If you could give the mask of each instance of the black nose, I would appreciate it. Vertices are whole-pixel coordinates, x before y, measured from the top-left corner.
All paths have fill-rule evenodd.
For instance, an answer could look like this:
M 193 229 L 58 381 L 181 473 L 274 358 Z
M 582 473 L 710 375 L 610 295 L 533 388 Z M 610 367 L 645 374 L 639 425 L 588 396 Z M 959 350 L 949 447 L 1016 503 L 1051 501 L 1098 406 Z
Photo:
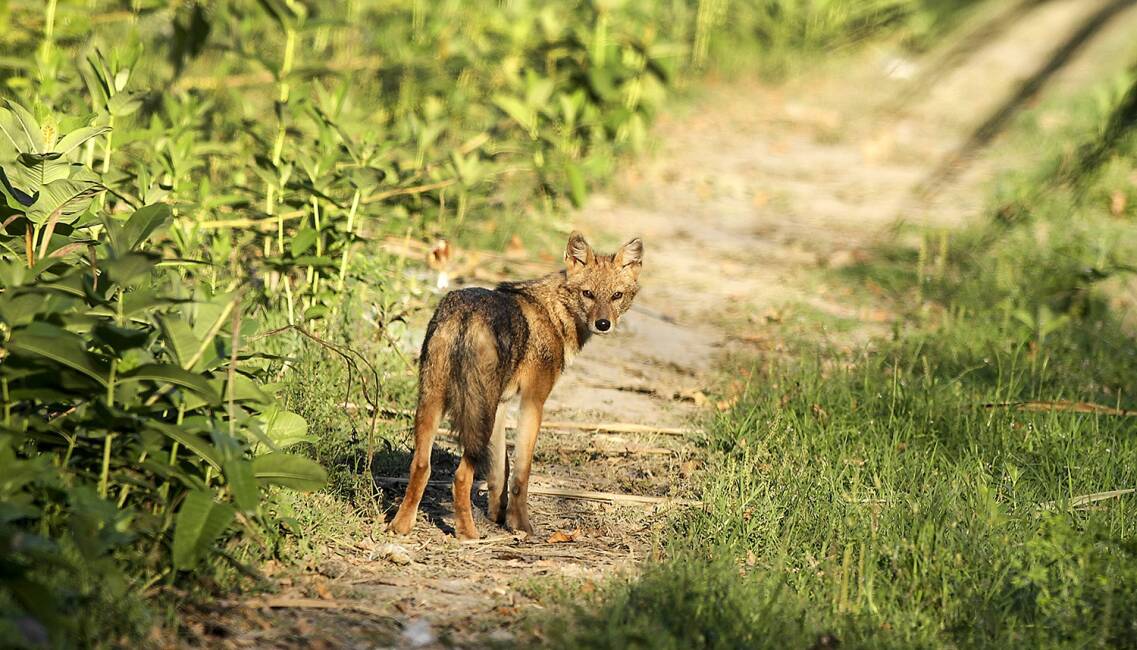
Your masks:
M 598 330 L 603 331 L 607 331 L 610 329 L 611 325 L 610 321 L 605 319 L 597 320 L 595 324 Z

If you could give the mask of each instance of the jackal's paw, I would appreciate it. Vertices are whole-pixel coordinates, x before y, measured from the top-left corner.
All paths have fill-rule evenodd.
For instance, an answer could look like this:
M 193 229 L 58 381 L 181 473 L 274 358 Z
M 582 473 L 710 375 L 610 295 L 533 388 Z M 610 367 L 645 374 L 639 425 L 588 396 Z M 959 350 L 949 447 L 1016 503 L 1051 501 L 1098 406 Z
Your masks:
M 511 510 L 507 513 L 506 520 L 506 526 L 511 530 L 518 532 L 523 532 L 529 535 L 533 535 L 534 531 L 527 512 L 518 512 Z
M 414 519 L 411 517 L 403 517 L 397 516 L 387 527 L 387 532 L 399 535 L 406 535 L 410 533 L 414 524 Z
M 456 527 L 455 534 L 460 541 L 465 541 L 478 540 L 480 536 L 476 528 L 472 526 L 468 527 L 460 525 Z
M 490 519 L 496 524 L 500 526 L 504 526 L 506 522 L 507 510 L 507 504 L 502 502 L 496 502 L 491 499 L 489 503 L 487 514 Z

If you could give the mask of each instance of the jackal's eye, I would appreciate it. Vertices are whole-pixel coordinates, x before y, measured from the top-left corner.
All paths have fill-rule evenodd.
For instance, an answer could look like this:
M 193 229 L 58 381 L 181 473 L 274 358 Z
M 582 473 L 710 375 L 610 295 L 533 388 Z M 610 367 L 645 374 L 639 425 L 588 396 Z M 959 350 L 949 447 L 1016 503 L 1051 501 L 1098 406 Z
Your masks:
M 595 297 L 593 292 L 589 290 L 583 290 L 582 293 L 584 297 L 591 300 Z
M 623 296 L 623 292 L 615 292 L 610 298 L 614 301 L 620 300 Z

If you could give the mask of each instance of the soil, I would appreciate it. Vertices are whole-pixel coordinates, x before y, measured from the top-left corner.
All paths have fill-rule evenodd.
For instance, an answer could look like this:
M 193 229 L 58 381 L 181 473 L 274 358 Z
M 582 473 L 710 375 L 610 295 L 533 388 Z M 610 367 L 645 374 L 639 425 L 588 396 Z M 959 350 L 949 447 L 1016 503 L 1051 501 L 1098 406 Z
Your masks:
M 1053 55 L 1102 9 L 1120 3 L 1101 0 L 1054 0 L 1032 4 L 1000 2 L 960 30 L 961 41 L 914 59 L 883 46 L 828 66 L 808 78 L 777 85 L 734 79 L 701 83 L 680 108 L 656 121 L 654 152 L 627 166 L 606 193 L 593 197 L 573 225 L 608 244 L 639 235 L 645 240 L 645 262 L 637 305 L 614 334 L 589 343 L 555 388 L 546 409 L 547 422 L 620 423 L 692 430 L 686 435 L 545 429 L 538 443 L 533 486 L 694 500 L 702 465 L 697 430 L 710 414 L 730 404 L 731 382 L 715 372 L 725 354 L 774 354 L 785 310 L 805 309 L 855 323 L 840 334 L 855 342 L 867 338 L 891 319 L 886 309 L 831 279 L 833 271 L 871 254 L 871 246 L 902 223 L 948 229 L 981 215 L 990 179 L 997 170 L 1024 163 L 999 147 L 998 128 L 976 147 L 976 133 L 1002 111 L 1015 112 L 1046 94 L 1068 92 L 1123 66 L 1137 28 L 1137 8 L 1120 8 L 1081 45 L 1057 62 Z M 327 550 L 316 574 L 283 585 L 281 594 L 235 605 L 222 629 L 207 630 L 211 645 L 238 647 L 482 647 L 534 639 L 520 622 L 541 608 L 542 598 L 555 590 L 591 591 L 597 582 L 621 573 L 629 575 L 657 549 L 670 509 L 689 505 L 612 503 L 530 495 L 535 537 L 518 539 L 479 516 L 480 542 L 458 543 L 451 532 L 449 484 L 429 487 L 419 522 L 410 537 L 390 537 L 377 520 L 372 537 Z M 456 462 L 450 445 L 439 442 L 433 478 L 448 482 Z M 1041 69 L 1059 63 L 1034 94 L 1021 91 Z M 388 503 L 401 499 L 401 485 L 393 485 Z M 1011 21 L 999 18 L 1023 4 Z M 475 503 L 485 512 L 484 492 Z

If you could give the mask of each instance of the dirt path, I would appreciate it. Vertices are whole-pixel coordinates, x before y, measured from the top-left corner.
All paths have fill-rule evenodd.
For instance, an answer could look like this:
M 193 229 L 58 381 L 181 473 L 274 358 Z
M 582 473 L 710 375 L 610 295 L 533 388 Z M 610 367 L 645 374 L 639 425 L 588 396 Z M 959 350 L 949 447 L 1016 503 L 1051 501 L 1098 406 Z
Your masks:
M 921 61 L 904 61 L 884 51 L 871 52 L 818 77 L 777 87 L 737 82 L 706 85 L 697 103 L 658 122 L 659 152 L 624 172 L 607 195 L 595 197 L 574 224 L 610 244 L 637 234 L 646 240 L 645 264 L 638 306 L 615 335 L 589 344 L 554 390 L 545 419 L 578 423 L 619 422 L 664 427 L 693 427 L 705 405 L 716 361 L 739 334 L 775 349 L 778 313 L 786 304 L 872 325 L 889 316 L 823 282 L 825 269 L 847 264 L 896 220 L 950 227 L 976 214 L 987 194 L 980 187 L 992 170 L 1017 162 L 1000 159 L 998 148 L 968 150 L 966 144 L 1098 11 L 1117 3 L 1101 0 L 1053 0 L 1021 7 L 1011 21 L 990 12 L 969 47 L 932 53 Z M 479 646 L 516 639 L 511 622 L 539 606 L 538 595 L 570 579 L 579 588 L 640 563 L 651 551 L 667 513 L 657 505 L 615 504 L 532 495 L 531 506 L 537 537 L 521 541 L 479 518 L 485 541 L 459 545 L 448 531 L 449 486 L 429 487 L 420 521 L 410 538 L 387 538 L 377 523 L 375 539 L 339 549 L 337 559 L 322 566 L 324 592 L 310 601 L 278 601 L 269 626 L 231 639 L 233 645 L 389 647 Z M 545 430 L 538 444 L 534 486 L 693 499 L 691 474 L 701 470 L 689 436 Z M 1045 80 L 1048 87 L 1067 87 L 1130 50 L 1129 35 L 1137 32 L 1137 9 L 1119 10 Z M 456 459 L 440 444 L 433 477 L 448 481 Z M 913 193 L 943 168 L 951 171 L 933 196 L 920 199 Z M 392 550 L 410 557 L 407 565 L 379 557 Z M 554 544 L 558 532 L 573 541 Z

